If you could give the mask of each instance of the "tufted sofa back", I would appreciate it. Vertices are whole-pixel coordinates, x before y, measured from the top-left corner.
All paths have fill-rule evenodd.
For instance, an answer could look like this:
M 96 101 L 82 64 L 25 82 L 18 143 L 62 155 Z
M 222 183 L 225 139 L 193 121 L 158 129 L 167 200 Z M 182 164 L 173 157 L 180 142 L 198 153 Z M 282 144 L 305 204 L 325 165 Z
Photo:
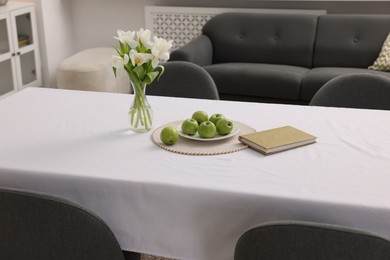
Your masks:
M 374 62 L 380 52 L 382 45 L 390 31 L 390 16 L 386 15 L 324 15 L 319 17 L 313 65 L 315 67 L 345 67 L 366 68 Z
M 314 15 L 292 14 L 266 14 L 244 13 L 226 13 L 214 17 L 207 22 L 201 31 L 210 38 L 213 46 L 213 63 L 236 62 L 247 62 L 277 64 L 301 66 L 311 68 L 312 64 L 312 57 L 316 33 L 318 16 Z

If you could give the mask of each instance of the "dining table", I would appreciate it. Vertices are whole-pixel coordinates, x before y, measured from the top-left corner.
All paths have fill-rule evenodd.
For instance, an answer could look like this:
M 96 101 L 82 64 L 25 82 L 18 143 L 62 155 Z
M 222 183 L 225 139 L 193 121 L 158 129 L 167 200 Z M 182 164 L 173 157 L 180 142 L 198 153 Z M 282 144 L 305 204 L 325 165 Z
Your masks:
M 154 115 L 153 129 L 145 133 L 134 133 L 129 129 L 128 110 L 132 100 L 132 94 L 110 93 L 30 87 L 0 100 L 0 186 L 48 193 L 65 198 L 81 205 L 102 218 L 112 230 L 122 249 L 177 259 L 212 260 L 228 260 L 234 258 L 235 245 L 244 232 L 261 224 L 279 221 L 306 221 L 331 224 L 373 232 L 390 240 L 390 111 L 214 100 L 151 96 L 147 96 Z M 210 115 L 216 113 L 260 131 L 289 125 L 316 136 L 316 143 L 267 156 L 249 148 L 218 154 L 184 154 L 163 149 L 152 137 L 159 127 L 191 117 L 195 111 L 205 111 Z M 181 135 L 173 148 L 187 140 Z M 230 139 L 238 141 L 239 132 Z M 206 144 L 213 147 L 215 142 L 211 141 Z

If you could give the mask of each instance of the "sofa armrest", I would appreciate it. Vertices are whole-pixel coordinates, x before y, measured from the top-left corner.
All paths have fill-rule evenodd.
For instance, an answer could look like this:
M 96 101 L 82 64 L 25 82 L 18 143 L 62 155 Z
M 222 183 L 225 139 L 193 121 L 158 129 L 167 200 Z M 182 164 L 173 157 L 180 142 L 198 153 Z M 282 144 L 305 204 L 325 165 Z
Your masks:
M 170 56 L 170 60 L 178 60 L 191 62 L 196 64 L 200 66 L 204 66 L 212 64 L 212 60 L 213 54 L 212 45 L 211 41 L 208 36 L 202 34 L 193 40 L 186 44 L 180 48 L 172 52 Z

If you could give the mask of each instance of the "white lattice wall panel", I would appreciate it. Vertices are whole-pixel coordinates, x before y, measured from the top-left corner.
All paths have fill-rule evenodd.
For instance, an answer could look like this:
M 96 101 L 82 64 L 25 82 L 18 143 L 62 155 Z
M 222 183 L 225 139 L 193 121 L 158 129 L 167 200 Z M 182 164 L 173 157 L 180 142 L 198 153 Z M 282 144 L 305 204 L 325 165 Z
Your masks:
M 285 9 L 244 9 L 222 8 L 199 8 L 151 6 L 145 6 L 145 27 L 153 31 L 154 34 L 165 39 L 174 39 L 174 49 L 182 46 L 199 35 L 204 24 L 215 15 L 226 12 L 245 12 L 268 13 L 295 13 L 318 14 L 325 14 L 326 10 L 307 10 Z
M 169 14 L 157 13 L 153 15 L 153 27 L 152 29 L 155 34 L 166 39 L 174 39 L 174 47 L 179 47 L 190 41 L 192 39 L 199 35 L 203 26 L 213 15 L 184 14 Z

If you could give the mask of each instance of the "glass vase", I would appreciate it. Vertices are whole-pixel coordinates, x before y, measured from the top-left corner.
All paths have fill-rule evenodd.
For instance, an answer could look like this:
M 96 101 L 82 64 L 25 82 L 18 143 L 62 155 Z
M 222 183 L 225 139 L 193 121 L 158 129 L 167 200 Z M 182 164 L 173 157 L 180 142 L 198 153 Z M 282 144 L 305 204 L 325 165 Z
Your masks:
M 128 116 L 129 121 L 130 125 L 130 129 L 134 132 L 139 133 L 144 133 L 149 131 L 152 129 L 153 121 L 153 112 L 151 107 L 147 99 L 145 92 L 146 88 L 146 84 L 137 84 L 130 80 L 131 85 L 133 89 L 133 101 L 129 109 Z

